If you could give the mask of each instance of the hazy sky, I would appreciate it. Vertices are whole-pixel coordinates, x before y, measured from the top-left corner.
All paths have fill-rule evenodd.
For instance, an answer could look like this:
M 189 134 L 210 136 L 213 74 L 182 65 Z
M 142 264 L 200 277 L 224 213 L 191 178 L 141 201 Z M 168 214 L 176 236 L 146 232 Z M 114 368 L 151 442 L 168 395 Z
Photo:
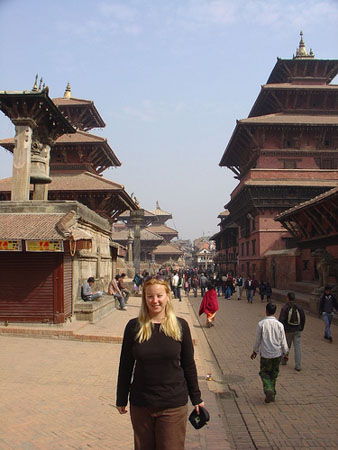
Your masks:
M 63 96 L 67 82 L 71 83 L 73 97 L 93 100 L 107 126 L 103 129 L 93 129 L 92 133 L 105 137 L 123 164 L 121 168 L 107 170 L 103 176 L 124 185 L 129 194 L 134 192 L 145 209 L 152 210 L 159 199 L 161 208 L 174 214 L 168 225 L 178 229 L 180 238 L 191 239 L 218 231 L 218 217 L 237 182 L 230 170 L 217 166 L 238 119 L 247 117 L 253 103 L 279 57 L 291 59 L 299 43 L 299 33 L 302 29 L 307 50 L 312 48 L 317 59 L 338 58 L 338 0 L 330 0 L 77 0 L 0 0 L 0 39 L 1 45 L 0 90 L 23 90 L 32 88 L 36 72 L 49 85 L 51 98 Z M 0 147 L 0 179 L 12 175 L 12 155 Z M 0 112 L 0 139 L 14 136 L 14 128 L 9 119 Z

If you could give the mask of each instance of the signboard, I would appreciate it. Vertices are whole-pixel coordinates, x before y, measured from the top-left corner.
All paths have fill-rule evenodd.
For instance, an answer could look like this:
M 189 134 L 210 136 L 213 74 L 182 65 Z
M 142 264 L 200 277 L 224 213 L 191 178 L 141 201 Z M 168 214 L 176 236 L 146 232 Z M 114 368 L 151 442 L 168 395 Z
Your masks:
M 42 240 L 27 240 L 25 241 L 26 247 L 26 251 L 29 252 L 63 252 L 63 241 L 59 240 L 52 241 Z
M 20 240 L 0 240 L 0 251 L 22 251 L 22 241 Z

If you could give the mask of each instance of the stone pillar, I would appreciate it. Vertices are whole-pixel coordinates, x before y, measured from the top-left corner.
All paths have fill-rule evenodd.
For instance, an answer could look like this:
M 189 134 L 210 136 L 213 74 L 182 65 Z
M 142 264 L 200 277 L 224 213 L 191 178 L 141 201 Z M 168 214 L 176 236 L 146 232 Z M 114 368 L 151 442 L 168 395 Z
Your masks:
M 50 154 L 51 146 L 48 144 L 43 144 L 42 149 L 40 153 L 40 158 L 44 160 L 44 170 L 46 177 L 46 179 L 49 179 L 50 166 L 49 164 L 50 158 Z M 44 184 L 35 184 L 34 187 L 33 196 L 33 200 L 48 200 L 48 184 L 46 183 Z
M 32 134 L 34 125 L 35 125 L 33 121 L 28 119 L 14 120 L 15 128 L 15 145 L 13 155 L 12 189 L 11 194 L 11 201 L 25 201 L 29 200 L 30 184 L 31 154 Z
M 133 252 L 132 248 L 133 240 L 132 234 L 130 229 L 129 231 L 128 240 L 128 264 L 130 264 L 131 266 L 133 259 Z
M 133 222 L 134 228 L 134 247 L 133 251 L 134 255 L 134 265 L 135 271 L 136 273 L 140 273 L 140 265 L 141 243 L 140 238 L 141 226 L 142 222 L 143 224 L 144 215 L 144 211 L 143 209 L 139 209 L 134 211 L 131 211 L 130 215 L 132 224 Z

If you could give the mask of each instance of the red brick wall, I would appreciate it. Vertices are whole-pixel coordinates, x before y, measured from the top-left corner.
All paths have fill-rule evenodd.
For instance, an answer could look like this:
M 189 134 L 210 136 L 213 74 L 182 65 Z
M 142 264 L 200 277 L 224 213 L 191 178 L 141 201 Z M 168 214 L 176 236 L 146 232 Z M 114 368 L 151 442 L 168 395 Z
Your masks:
M 267 281 L 269 281 L 272 287 L 279 289 L 289 289 L 289 283 L 297 281 L 296 278 L 297 269 L 296 268 L 296 256 L 282 255 L 270 255 L 266 257 L 266 275 Z M 273 278 L 273 260 L 275 267 L 275 281 Z

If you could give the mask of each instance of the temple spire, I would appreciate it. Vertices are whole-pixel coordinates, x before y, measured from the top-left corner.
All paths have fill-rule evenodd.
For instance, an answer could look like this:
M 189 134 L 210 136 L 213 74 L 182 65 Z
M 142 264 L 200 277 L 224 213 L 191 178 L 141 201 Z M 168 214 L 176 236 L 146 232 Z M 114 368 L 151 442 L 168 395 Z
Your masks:
M 71 96 L 71 87 L 69 82 L 68 81 L 64 95 L 64 98 L 69 98 L 67 99 L 71 98 L 72 94 Z
M 310 49 L 310 53 L 307 52 L 303 38 L 303 33 L 301 30 L 300 33 L 301 38 L 300 40 L 298 49 L 296 51 L 296 55 L 294 58 L 294 59 L 307 58 L 314 58 L 314 55 L 312 49 Z
M 157 199 L 156 204 L 156 209 L 160 209 L 159 201 Z

